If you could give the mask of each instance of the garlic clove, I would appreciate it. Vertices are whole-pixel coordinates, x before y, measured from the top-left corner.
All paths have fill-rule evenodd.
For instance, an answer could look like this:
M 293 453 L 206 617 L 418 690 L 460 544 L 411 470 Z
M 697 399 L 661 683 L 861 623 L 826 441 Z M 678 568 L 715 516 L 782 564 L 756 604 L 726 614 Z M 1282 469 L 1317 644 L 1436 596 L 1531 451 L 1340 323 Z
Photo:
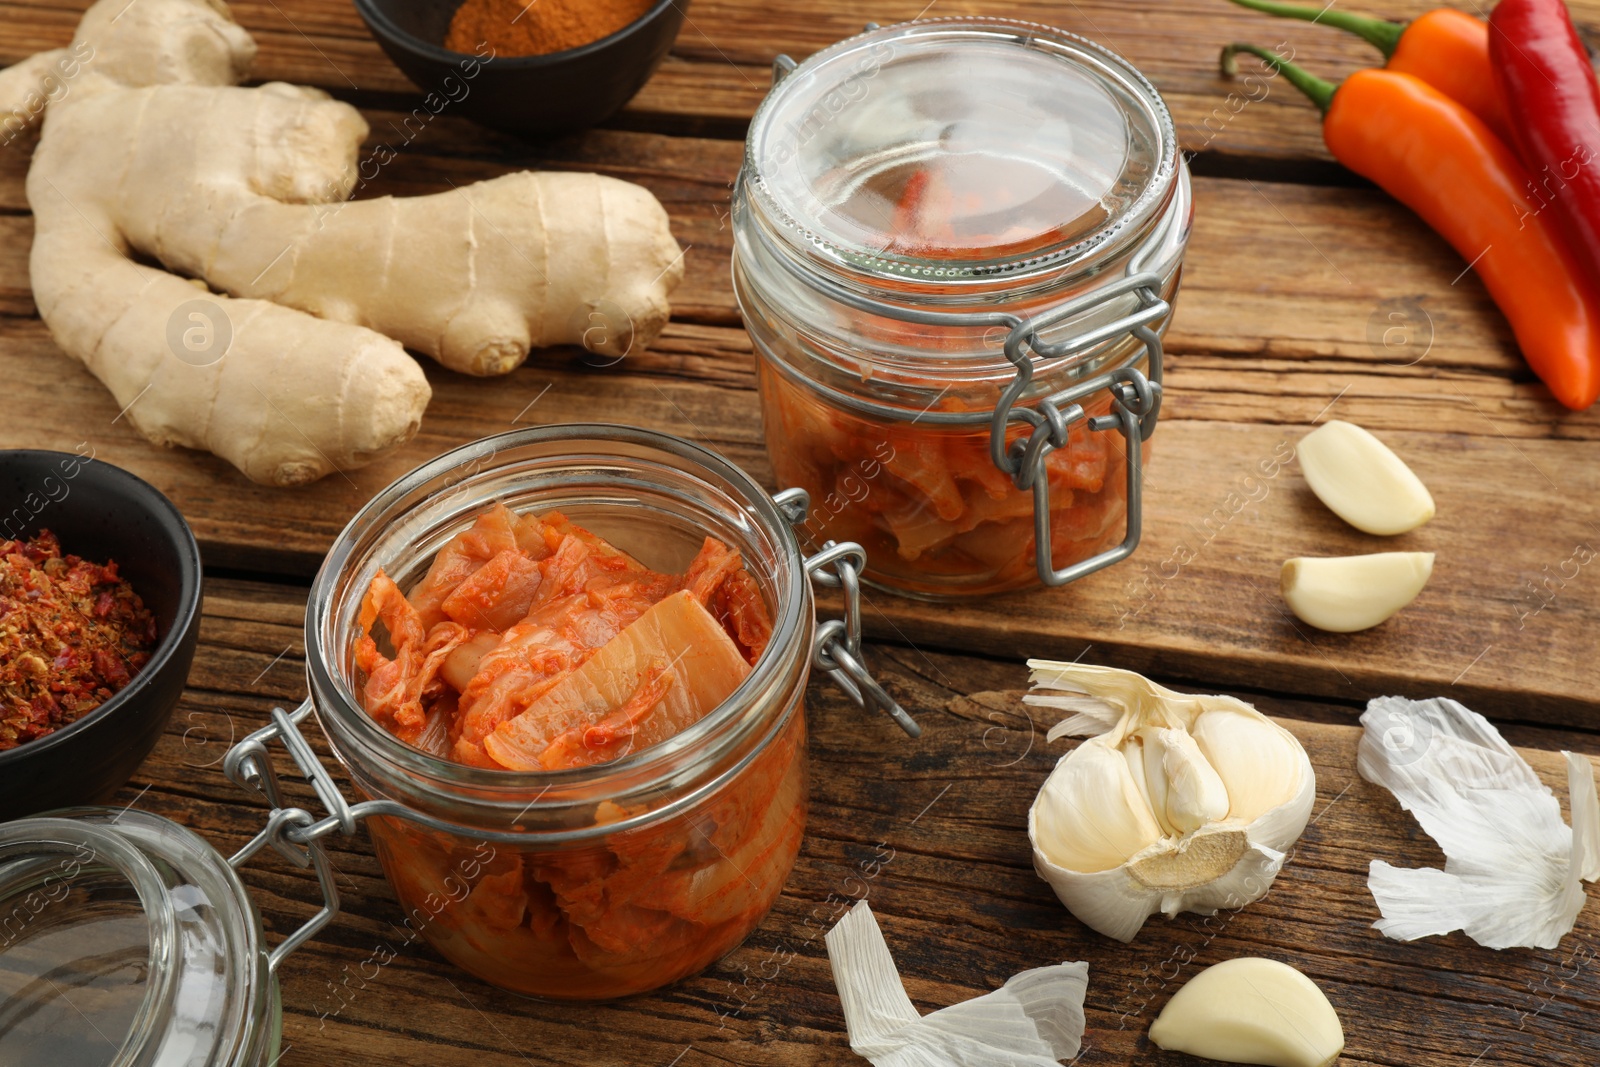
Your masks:
M 1198 747 L 1226 785 L 1229 800 L 1228 817 L 1251 823 L 1282 803 L 1284 797 L 1297 795 L 1306 773 L 1303 763 L 1306 757 L 1297 739 L 1284 728 L 1256 713 L 1245 714 L 1231 708 L 1217 708 L 1198 715 L 1191 732 Z
M 1151 1026 L 1150 1040 L 1163 1049 L 1214 1060 L 1267 1067 L 1330 1067 L 1344 1050 L 1344 1036 L 1339 1017 L 1319 987 L 1297 969 L 1276 960 L 1244 956 L 1204 969 L 1177 991 Z
M 1369 534 L 1392 535 L 1415 529 L 1435 516 L 1435 503 L 1423 482 L 1393 451 L 1363 427 L 1334 419 L 1303 437 L 1296 449 L 1303 473 L 1310 488 L 1327 507 L 1351 525 Z
M 1210 823 L 1226 818 L 1229 813 L 1229 795 L 1223 781 L 1201 751 L 1194 738 L 1186 730 L 1171 728 L 1145 729 L 1147 752 L 1155 749 L 1160 755 L 1160 775 L 1167 783 L 1164 807 L 1165 821 L 1179 833 L 1191 833 Z
M 1368 629 L 1385 621 L 1416 598 L 1430 578 L 1434 559 L 1433 553 L 1393 552 L 1354 556 L 1290 559 L 1283 564 L 1280 582 L 1283 597 L 1296 616 L 1310 625 L 1329 632 L 1346 633 Z
M 1123 750 L 1129 765 L 1139 764 L 1139 772 L 1135 777 L 1143 788 L 1151 809 L 1165 836 L 1174 834 L 1178 832 L 1167 816 L 1169 784 L 1163 768 L 1163 750 L 1147 731 L 1137 730 L 1123 741 Z
M 1039 844 L 1048 859 L 1059 865 L 1088 874 L 1115 868 L 1165 835 L 1143 793 L 1135 783 L 1124 756 L 1104 745 L 1091 740 L 1061 759 L 1041 790 L 1030 819 L 1037 817 L 1048 825 L 1073 828 L 1070 834 L 1050 834 Z

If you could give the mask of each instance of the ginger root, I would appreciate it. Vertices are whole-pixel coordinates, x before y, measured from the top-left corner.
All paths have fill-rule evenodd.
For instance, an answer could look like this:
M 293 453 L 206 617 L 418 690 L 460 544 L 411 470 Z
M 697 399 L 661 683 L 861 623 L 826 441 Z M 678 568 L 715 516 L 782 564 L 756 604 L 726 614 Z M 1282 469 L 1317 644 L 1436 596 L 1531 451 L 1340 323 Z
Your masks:
M 430 397 L 428 382 L 406 347 L 470 375 L 504 374 L 522 363 L 531 348 L 573 343 L 615 357 L 654 341 L 670 315 L 667 296 L 683 276 L 682 258 L 661 205 L 641 186 L 593 174 L 518 172 L 435 195 L 348 202 L 367 125 L 356 110 L 316 90 L 279 83 L 240 88 L 256 47 L 220 0 L 100 0 L 85 13 L 71 47 L 35 56 L 0 72 L 0 125 L 9 135 L 43 121 L 26 186 L 36 225 L 30 268 L 36 303 L 56 342 L 109 386 L 130 421 L 152 442 L 211 450 L 260 483 L 295 486 L 358 465 L 412 437 Z

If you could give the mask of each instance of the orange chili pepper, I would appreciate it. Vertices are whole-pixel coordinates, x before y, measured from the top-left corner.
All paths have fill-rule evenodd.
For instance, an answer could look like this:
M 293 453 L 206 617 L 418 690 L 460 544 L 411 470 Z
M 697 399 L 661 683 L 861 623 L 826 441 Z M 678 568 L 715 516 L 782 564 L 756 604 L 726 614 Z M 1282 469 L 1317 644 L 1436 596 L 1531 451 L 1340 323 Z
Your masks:
M 1489 56 L 1489 31 L 1487 22 L 1452 8 L 1440 8 L 1427 12 L 1406 24 L 1331 9 L 1280 3 L 1269 0 L 1232 0 L 1242 6 L 1277 16 L 1319 23 L 1356 34 L 1380 50 L 1387 59 L 1386 70 L 1413 75 L 1458 102 L 1485 122 L 1503 142 L 1513 144 L 1505 104 L 1496 84 Z
M 1255 45 L 1235 44 L 1223 49 L 1223 72 L 1233 74 L 1235 51 L 1252 53 L 1279 71 L 1322 110 L 1324 141 L 1338 162 L 1372 181 L 1415 212 L 1469 261 L 1510 323 L 1526 361 L 1561 403 L 1577 411 L 1589 407 L 1600 395 L 1600 301 L 1594 300 L 1563 241 L 1527 197 L 1528 175 L 1511 149 L 1465 107 L 1416 77 L 1388 70 L 1358 70 L 1338 87 Z

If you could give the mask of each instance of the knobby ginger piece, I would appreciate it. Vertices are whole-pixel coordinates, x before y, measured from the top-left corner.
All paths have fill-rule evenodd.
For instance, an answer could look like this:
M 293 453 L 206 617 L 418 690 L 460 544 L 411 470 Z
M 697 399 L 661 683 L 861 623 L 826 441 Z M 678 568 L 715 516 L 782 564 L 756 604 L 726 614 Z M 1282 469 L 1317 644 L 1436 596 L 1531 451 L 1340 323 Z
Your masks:
M 662 206 L 640 186 L 592 174 L 519 172 L 429 196 L 345 201 L 394 156 L 386 144 L 362 154 L 369 128 L 355 109 L 317 90 L 276 83 L 242 89 L 256 46 L 219 0 L 99 0 L 84 15 L 71 46 L 0 70 L 0 120 L 8 132 L 44 122 L 26 181 L 36 229 L 29 267 L 36 305 L 58 345 L 102 380 L 134 426 L 155 443 L 212 450 L 258 482 L 291 486 L 360 465 L 412 437 L 431 394 L 407 346 L 468 374 L 502 374 L 522 363 L 531 348 L 570 343 L 618 357 L 653 341 L 669 316 L 668 297 L 684 270 Z
M 1364 778 L 1389 789 L 1447 855 L 1445 868 L 1400 869 L 1380 860 L 1371 862 L 1368 884 L 1383 917 L 1373 925 L 1388 937 L 1406 941 L 1461 930 L 1486 948 L 1529 947 L 1551 949 L 1572 929 L 1586 899 L 1581 882 L 1600 876 L 1600 802 L 1596 798 L 1592 765 L 1586 756 L 1565 752 L 1573 825 L 1563 823 L 1557 798 L 1487 720 L 1454 701 L 1441 698 L 1422 701 L 1387 696 L 1368 703 L 1357 765 Z
M 865 899 L 857 903 L 827 934 L 826 941 L 852 1049 L 878 1067 L 1050 1067 L 1078 1055 L 1085 1026 L 1083 1003 L 1087 987 L 1088 964 L 1082 962 L 1058 964 L 1024 971 L 1008 980 L 999 990 L 920 1017 L 904 989 L 885 940 Z

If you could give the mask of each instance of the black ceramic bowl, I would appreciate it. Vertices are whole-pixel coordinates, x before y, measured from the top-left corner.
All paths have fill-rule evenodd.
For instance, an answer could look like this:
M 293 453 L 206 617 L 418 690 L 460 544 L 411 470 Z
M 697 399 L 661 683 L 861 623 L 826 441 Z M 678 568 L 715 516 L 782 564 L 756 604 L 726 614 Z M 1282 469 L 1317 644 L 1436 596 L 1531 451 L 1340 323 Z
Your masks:
M 46 528 L 58 535 L 63 551 L 101 564 L 111 558 L 157 620 L 159 643 L 149 663 L 109 700 L 69 726 L 0 753 L 0 819 L 11 819 L 50 809 L 105 801 L 126 783 L 161 735 L 185 686 L 197 643 L 201 600 L 201 562 L 196 542 L 186 521 L 166 497 L 144 481 L 113 465 L 67 453 L 37 450 L 0 450 L 0 540 L 31 536 Z
M 458 113 L 495 129 L 526 136 L 552 135 L 594 126 L 614 115 L 640 90 L 672 46 L 683 21 L 688 0 L 658 0 L 645 15 L 614 34 L 578 48 L 539 56 L 483 58 L 446 49 L 442 43 L 460 0 L 354 0 L 357 9 L 383 50 L 418 87 L 433 95 L 425 98 L 424 113 Z

